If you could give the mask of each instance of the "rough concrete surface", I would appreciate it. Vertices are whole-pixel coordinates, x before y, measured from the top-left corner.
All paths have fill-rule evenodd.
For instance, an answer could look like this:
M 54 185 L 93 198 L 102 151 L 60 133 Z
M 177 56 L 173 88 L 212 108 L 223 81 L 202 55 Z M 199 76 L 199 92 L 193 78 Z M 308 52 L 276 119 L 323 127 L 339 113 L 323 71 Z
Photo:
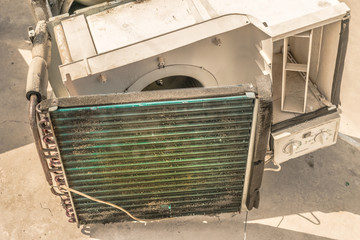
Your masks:
M 73 224 L 67 223 L 67 218 L 58 198 L 52 195 L 44 178 L 29 128 L 27 116 L 27 102 L 24 96 L 28 54 L 31 46 L 27 40 L 27 26 L 34 24 L 26 0 L 15 1 L 2 0 L 0 10 L 0 125 L 0 239 L 99 239 L 103 240 L 118 239 L 142 239 L 146 240 L 157 239 L 243 239 L 245 214 L 223 214 L 216 216 L 187 217 L 156 223 L 141 224 L 137 223 L 127 223 L 85 226 L 79 229 Z M 282 164 L 282 172 L 266 172 L 263 181 L 260 208 L 249 212 L 246 239 L 360 239 L 360 151 L 351 145 L 351 141 L 339 139 L 338 143 L 333 146 Z M 347 135 L 359 137 L 358 124 L 359 113 L 357 104 L 360 100 L 357 61 L 360 50 L 358 42 L 360 30 L 354 26 L 359 25 L 360 3 L 354 0 L 346 1 L 352 9 L 351 32 L 341 97 L 344 122 L 341 130 Z

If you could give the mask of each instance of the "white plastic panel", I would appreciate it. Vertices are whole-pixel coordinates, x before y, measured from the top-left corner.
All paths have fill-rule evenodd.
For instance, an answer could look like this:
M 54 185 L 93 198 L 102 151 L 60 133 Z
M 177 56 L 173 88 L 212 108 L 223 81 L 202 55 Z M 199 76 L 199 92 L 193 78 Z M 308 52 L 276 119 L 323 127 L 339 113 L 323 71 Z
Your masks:
M 329 115 L 324 116 L 293 126 L 289 128 L 271 133 L 274 145 L 274 160 L 279 164 L 291 159 L 301 156 L 319 149 L 336 143 L 338 132 L 340 117 L 338 113 L 334 113 Z
M 194 16 L 188 8 L 186 1 L 161 1 L 157 0 L 158 4 L 156 5 L 151 1 L 146 1 L 139 4 L 129 4 L 121 5 L 112 9 L 101 12 L 87 17 L 87 21 L 98 53 L 102 53 L 132 44 L 191 25 L 196 23 Z
M 246 83 L 251 83 L 255 84 L 256 77 L 263 74 L 259 69 L 255 61 L 257 58 L 264 61 L 254 44 L 260 45 L 261 40 L 270 38 L 252 25 L 245 25 L 235 30 L 219 34 L 214 34 L 215 28 L 209 29 L 208 26 L 215 26 L 224 20 L 235 19 L 231 16 L 227 17 L 209 21 L 202 27 L 202 24 L 194 26 L 195 29 L 187 29 L 192 33 L 198 32 L 197 37 L 206 36 L 210 36 L 208 38 L 191 42 L 187 45 L 167 51 L 171 47 L 180 45 L 184 40 L 188 41 L 192 39 L 185 37 L 189 35 L 179 31 L 169 34 L 167 39 L 176 39 L 177 36 L 182 37 L 180 41 L 173 41 L 165 43 L 164 38 L 156 38 L 132 46 L 107 53 L 101 54 L 88 59 L 88 66 L 92 74 L 88 75 L 85 61 L 83 61 L 61 66 L 60 70 L 63 77 L 70 73 L 73 84 L 79 95 L 116 93 L 136 90 L 131 87 L 134 83 L 150 76 L 155 72 L 159 73 L 158 78 L 169 76 L 170 71 L 172 75 L 183 75 L 192 77 L 202 82 L 206 86 L 214 86 L 214 84 L 207 84 L 212 79 L 219 86 L 223 86 L 236 85 Z M 192 71 L 181 69 L 185 72 L 173 71 L 175 66 L 193 66 Z M 194 71 L 195 68 L 202 69 L 201 72 L 207 72 L 210 77 L 206 78 Z M 159 64 L 158 60 L 161 55 L 165 62 L 165 67 L 159 70 Z M 102 83 L 98 80 L 100 74 L 104 74 L 108 77 L 106 83 Z M 222 44 L 219 46 L 214 43 L 214 35 L 221 40 Z M 246 20 L 248 18 L 241 16 L 234 16 L 239 20 Z M 203 32 L 205 34 L 200 36 L 199 32 Z M 160 48 L 151 48 L 155 45 Z M 153 81 L 157 80 L 155 76 Z
M 75 17 L 64 20 L 61 22 L 64 32 L 72 60 L 75 61 L 81 60 L 95 55 L 97 53 L 94 46 L 93 41 L 83 14 Z
M 336 59 L 338 50 L 339 38 L 340 30 L 341 26 L 341 22 L 337 22 L 324 26 L 323 33 L 321 50 L 320 55 L 320 59 L 318 73 L 317 78 L 312 80 L 318 87 L 321 93 L 329 100 L 331 99 L 332 85 L 334 76 L 334 72 L 336 63 Z

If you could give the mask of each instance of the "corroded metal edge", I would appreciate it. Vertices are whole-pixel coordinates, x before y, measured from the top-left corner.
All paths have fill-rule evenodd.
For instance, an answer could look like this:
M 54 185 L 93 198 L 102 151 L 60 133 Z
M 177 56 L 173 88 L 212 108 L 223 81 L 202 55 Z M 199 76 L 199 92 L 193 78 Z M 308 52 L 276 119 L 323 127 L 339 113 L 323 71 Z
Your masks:
M 253 112 L 253 116 L 251 126 L 251 130 L 249 142 L 248 153 L 246 168 L 244 180 L 243 197 L 242 195 L 241 211 L 246 211 L 248 210 L 247 205 L 247 200 L 249 192 L 249 186 L 251 182 L 251 177 L 252 161 L 254 157 L 255 134 L 259 108 L 259 100 L 260 99 L 256 98 L 254 104 Z
M 259 105 L 257 115 L 255 135 L 254 151 L 253 155 L 251 168 L 250 173 L 250 178 L 246 202 L 246 206 L 248 210 L 259 207 L 260 195 L 260 188 L 262 183 L 262 179 L 263 175 L 265 162 L 264 163 L 267 148 L 269 141 L 273 111 L 272 106 L 272 85 L 270 76 L 262 76 L 257 79 L 258 96 L 259 100 Z
M 193 98 L 192 99 L 211 97 L 232 96 L 244 94 L 247 92 L 252 92 L 256 93 L 257 88 L 250 84 L 244 84 L 244 85 L 220 87 L 202 88 L 197 88 L 174 90 L 153 91 L 143 92 L 135 92 L 114 94 L 81 96 L 76 96 L 69 98 L 58 98 L 45 100 L 40 103 L 40 109 L 43 110 L 60 107 L 64 108 L 68 107 L 87 106 L 94 106 L 114 104 L 120 104 L 157 101 L 178 100 Z

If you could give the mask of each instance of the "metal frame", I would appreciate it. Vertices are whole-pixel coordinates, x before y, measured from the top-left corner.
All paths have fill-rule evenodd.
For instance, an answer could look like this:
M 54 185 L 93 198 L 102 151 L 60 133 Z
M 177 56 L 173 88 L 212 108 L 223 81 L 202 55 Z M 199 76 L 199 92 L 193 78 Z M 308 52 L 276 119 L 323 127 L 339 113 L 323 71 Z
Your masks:
M 253 117 L 251 135 L 248 153 L 247 167 L 244 179 L 244 185 L 242 202 L 240 208 L 242 210 L 250 210 L 254 207 L 258 208 L 258 203 L 259 199 L 258 192 L 262 179 L 263 165 L 257 163 L 264 161 L 265 153 L 263 149 L 264 144 L 267 145 L 268 139 L 267 137 L 270 133 L 270 128 L 272 108 L 271 101 L 269 106 L 268 98 L 271 94 L 271 83 L 269 75 L 259 79 L 257 87 L 250 85 L 246 85 L 225 87 L 203 88 L 193 88 L 189 89 L 156 91 L 144 92 L 139 93 L 135 92 L 121 94 L 88 96 L 67 98 L 62 98 L 51 100 L 44 100 L 39 105 L 39 110 L 55 110 L 59 107 L 63 108 L 81 106 L 93 106 L 130 103 L 172 100 L 176 100 L 206 98 L 224 96 L 232 96 L 244 94 L 255 97 L 255 106 L 253 112 Z M 265 119 L 263 117 L 264 111 L 267 111 L 269 118 Z M 64 169 L 62 165 L 63 174 L 65 178 L 66 187 L 68 185 Z M 78 223 L 75 207 L 74 214 Z M 71 204 L 73 202 L 70 193 Z
M 68 98 L 60 98 L 44 100 L 40 104 L 39 108 L 43 110 L 60 107 L 67 108 L 65 107 L 90 106 L 114 104 L 119 104 L 143 102 L 157 101 L 176 100 L 191 98 L 195 99 L 198 98 L 202 98 L 220 96 L 233 96 L 248 92 L 256 92 L 257 87 L 247 84 L 242 85 L 221 87 L 199 88 L 194 88 L 175 90 L 152 91 L 144 92 L 133 92 L 117 94 L 97 95 L 79 96 Z
M 260 195 L 260 188 L 262 183 L 262 179 L 264 170 L 265 161 L 265 157 L 270 136 L 273 111 L 272 100 L 272 85 L 271 78 L 267 75 L 268 76 L 263 76 L 257 79 L 257 89 L 259 102 L 255 134 L 254 151 L 252 160 L 251 164 L 250 175 L 250 179 L 248 187 L 246 202 L 246 206 L 248 210 L 259 207 Z
M 242 198 L 241 211 L 247 211 L 248 209 L 246 205 L 246 200 L 248 196 L 249 185 L 251 173 L 252 162 L 254 153 L 255 135 L 256 128 L 257 122 L 259 103 L 259 99 L 255 99 L 255 104 L 254 106 L 252 124 L 250 138 L 248 151 L 248 155 L 246 169 L 244 181 L 243 197 Z

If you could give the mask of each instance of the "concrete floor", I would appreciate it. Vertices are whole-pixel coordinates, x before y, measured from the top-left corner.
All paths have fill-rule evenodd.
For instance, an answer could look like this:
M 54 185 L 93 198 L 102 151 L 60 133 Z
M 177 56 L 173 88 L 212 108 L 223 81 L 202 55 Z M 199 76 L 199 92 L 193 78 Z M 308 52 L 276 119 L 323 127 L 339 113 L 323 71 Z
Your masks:
M 29 57 L 30 44 L 27 40 L 27 26 L 33 25 L 33 20 L 25 0 L 18 1 L 2 0 L 0 11 L 0 94 L 1 98 L 0 119 L 0 239 L 128 239 L 243 239 L 245 214 L 225 214 L 209 217 L 188 217 L 157 223 L 142 224 L 136 223 L 129 223 L 102 225 L 94 225 L 78 228 L 73 224 L 67 223 L 67 218 L 58 198 L 52 195 L 44 178 L 29 128 L 27 116 L 27 102 L 24 96 L 27 67 L 26 61 Z M 353 27 L 359 25 L 360 3 L 354 0 L 345 1 L 352 8 L 351 33 L 346 64 L 341 98 L 343 115 L 341 130 L 345 135 L 333 146 L 282 164 L 283 169 L 280 173 L 266 172 L 261 193 L 261 204 L 259 209 L 249 212 L 246 239 L 360 239 L 360 154 L 357 142 L 347 136 L 360 137 L 358 120 L 360 111 L 356 103 L 360 102 L 360 94 L 355 90 L 360 89 L 360 83 L 356 77 L 360 75 L 357 58 L 360 53 L 359 37 L 360 29 Z

